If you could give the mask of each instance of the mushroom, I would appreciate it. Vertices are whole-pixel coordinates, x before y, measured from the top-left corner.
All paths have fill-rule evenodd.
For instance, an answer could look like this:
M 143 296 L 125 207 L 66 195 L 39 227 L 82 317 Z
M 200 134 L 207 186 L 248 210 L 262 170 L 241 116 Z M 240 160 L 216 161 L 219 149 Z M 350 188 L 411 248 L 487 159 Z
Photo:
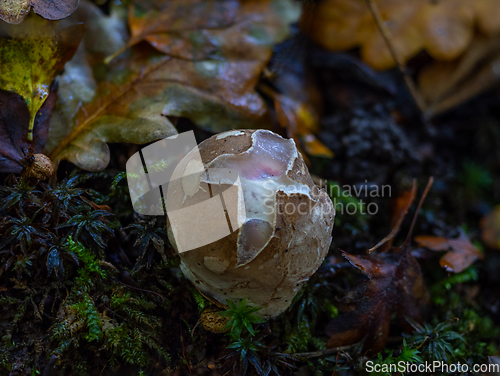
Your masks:
M 236 130 L 215 135 L 199 144 L 197 148 L 184 157 L 174 171 L 167 193 L 168 229 L 169 240 L 180 256 L 182 272 L 203 294 L 222 304 L 230 300 L 236 301 L 245 298 L 249 306 L 263 307 L 256 314 L 266 319 L 278 315 L 286 310 L 301 287 L 319 267 L 329 250 L 335 213 L 332 201 L 326 193 L 315 186 L 304 162 L 293 140 L 284 138 L 268 130 Z M 221 232 L 224 227 L 230 227 L 226 232 Z M 221 208 L 220 213 L 216 213 L 216 207 Z

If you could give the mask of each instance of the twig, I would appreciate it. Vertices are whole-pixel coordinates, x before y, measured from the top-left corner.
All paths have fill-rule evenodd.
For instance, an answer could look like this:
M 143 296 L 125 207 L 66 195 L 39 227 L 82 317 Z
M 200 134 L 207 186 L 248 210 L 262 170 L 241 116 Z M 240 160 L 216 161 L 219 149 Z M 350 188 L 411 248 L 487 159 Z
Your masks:
M 327 349 L 313 352 L 299 353 L 291 354 L 296 357 L 306 358 L 310 358 L 319 357 L 332 354 L 350 349 L 357 345 L 357 342 L 356 344 L 345 346 Z
M 187 367 L 189 371 L 189 373 L 192 373 L 191 369 L 189 365 L 189 362 L 186 357 L 184 351 L 184 344 L 182 328 L 182 324 L 180 324 L 180 335 L 181 343 L 182 355 L 186 363 Z
M 366 251 L 368 254 L 375 250 L 379 248 L 383 245 L 393 240 L 399 231 L 402 223 L 408 211 L 416 196 L 417 186 L 415 178 L 413 181 L 411 193 L 407 203 L 405 205 L 404 210 L 400 212 L 396 222 L 391 231 L 385 238 L 380 241 L 373 247 Z M 391 245 L 391 243 L 388 244 Z
M 383 21 L 378 8 L 374 1 L 375 0 L 365 0 L 369 8 L 371 13 L 375 20 L 378 28 L 394 60 L 403 76 L 405 82 L 418 108 L 423 112 L 425 111 L 427 106 L 420 92 L 417 88 L 412 78 L 409 76 L 405 66 L 399 58 L 395 49 L 391 41 L 390 33 Z
M 131 286 L 120 281 L 115 281 L 127 287 L 137 290 L 141 291 L 146 292 L 152 293 L 159 296 L 160 297 L 164 300 L 166 299 L 160 294 L 156 292 L 149 290 L 139 288 Z
M 425 199 L 430 190 L 434 180 L 433 176 L 429 177 L 428 182 L 420 200 L 412 221 L 409 231 L 405 240 L 403 244 L 405 245 L 409 244 L 416 222 L 417 218 L 422 206 Z

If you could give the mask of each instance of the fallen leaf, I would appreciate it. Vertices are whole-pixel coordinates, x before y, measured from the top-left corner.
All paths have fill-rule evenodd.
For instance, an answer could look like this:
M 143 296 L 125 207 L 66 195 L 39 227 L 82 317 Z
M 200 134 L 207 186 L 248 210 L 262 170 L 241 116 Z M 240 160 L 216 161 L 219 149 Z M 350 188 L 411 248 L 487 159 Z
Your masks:
M 277 120 L 280 126 L 286 129 L 288 137 L 294 139 L 300 151 L 304 150 L 310 156 L 332 158 L 334 153 L 316 138 L 315 134 L 319 131 L 319 115 L 315 108 L 310 103 L 304 102 L 282 95 L 267 87 L 261 85 L 260 89 L 270 96 L 273 100 Z M 304 157 L 308 163 L 307 155 Z
M 92 66 L 102 67 L 104 58 L 110 54 L 110 52 L 118 50 L 125 46 L 129 38 L 129 33 L 127 23 L 127 8 L 118 2 L 113 2 L 109 3 L 109 15 L 104 15 L 100 8 L 86 0 L 82 0 L 76 12 L 68 18 L 68 22 L 80 22 L 85 24 L 87 28 L 83 42 L 84 46 L 81 48 L 83 57 L 72 60 Z
M 448 251 L 440 260 L 440 265 L 450 272 L 459 273 L 465 270 L 477 260 L 483 258 L 483 254 L 481 252 L 475 245 L 471 243 L 467 236 L 463 233 L 456 239 L 448 239 L 443 237 L 429 236 L 417 236 L 413 239 L 421 246 L 436 251 Z
M 313 77 L 309 66 L 306 61 L 306 40 L 302 33 L 290 38 L 275 49 L 273 58 L 264 72 L 266 78 L 272 85 L 262 82 L 258 89 L 273 100 L 277 123 L 285 129 L 289 138 L 293 138 L 301 152 L 305 150 L 304 159 L 309 163 L 307 155 L 320 157 L 333 158 L 333 152 L 324 145 L 316 136 L 320 130 L 319 122 L 323 104 L 320 90 Z
M 374 254 L 358 256 L 342 252 L 343 256 L 354 266 L 370 279 L 360 282 L 344 297 L 337 302 L 336 306 L 341 314 L 327 324 L 325 332 L 330 338 L 327 343 L 327 347 L 331 348 L 349 345 L 363 341 L 363 352 L 372 355 L 381 351 L 386 344 L 390 329 L 392 317 L 396 317 L 403 331 L 412 332 L 412 326 L 407 322 L 407 317 L 421 324 L 426 316 L 430 298 L 424 283 L 419 264 L 412 255 L 409 241 L 415 221 L 414 219 L 406 240 L 401 247 L 392 247 L 385 252 Z M 406 213 L 413 200 L 411 196 L 401 208 L 401 213 Z M 419 209 L 422 201 L 430 188 L 431 180 L 419 204 Z M 400 227 L 399 219 L 395 227 Z M 416 190 L 415 183 L 412 192 Z
M 493 249 L 500 249 L 500 205 L 497 205 L 490 213 L 481 220 L 482 235 L 482 239 L 487 246 Z
M 54 26 L 47 21 L 39 19 L 31 19 L 19 26 L 12 26 L 7 29 L 8 35 L 0 39 L 0 69 L 2 73 L 0 77 L 0 89 L 17 93 L 23 98 L 28 106 L 30 117 L 28 132 L 28 140 L 33 140 L 33 128 L 36 115 L 41 106 L 49 95 L 49 88 L 57 74 L 61 72 L 65 64 L 74 54 L 81 40 L 85 29 L 83 25 L 74 25 L 57 32 L 54 31 Z
M 108 60 L 114 57 L 128 48 L 144 40 L 148 42 L 161 52 L 174 56 L 192 60 L 199 60 L 214 57 L 220 52 L 220 46 L 217 42 L 220 29 L 225 29 L 242 20 L 237 18 L 240 5 L 240 1 L 236 0 L 219 1 L 215 0 L 175 0 L 173 1 L 163 1 L 160 7 L 144 11 L 139 3 L 131 4 L 129 14 L 129 24 L 132 35 L 127 45 L 113 54 Z
M 32 6 L 34 12 L 49 20 L 58 20 L 68 17 L 77 8 L 79 0 L 4 0 L 0 2 L 0 19 L 11 24 L 18 24 L 22 22 L 28 14 Z
M 28 142 L 27 138 L 28 134 L 28 125 L 30 120 L 30 116 L 28 108 L 24 100 L 18 95 L 14 93 L 0 90 L 0 173 L 21 173 L 24 167 L 23 162 L 30 153 L 30 148 L 33 154 L 41 153 L 47 139 L 50 116 L 56 100 L 56 93 L 52 92 L 39 110 L 35 119 L 34 138 L 34 142 Z
M 367 256 L 358 256 L 342 253 L 347 260 L 369 278 L 369 281 L 360 282 L 343 298 L 337 302 L 336 306 L 342 313 L 328 324 L 325 331 L 330 338 L 327 344 L 329 348 L 344 346 L 363 341 L 363 351 L 372 354 L 380 352 L 384 347 L 388 337 L 392 316 L 395 315 L 404 331 L 411 332 L 411 327 L 406 320 L 407 316 L 418 322 L 423 322 L 425 315 L 425 310 L 429 302 L 429 296 L 422 277 L 418 263 L 411 254 L 408 247 L 404 247 L 396 253 Z
M 399 58 L 405 62 L 424 49 L 436 60 L 449 60 L 457 57 L 464 52 L 471 42 L 476 24 L 483 33 L 490 35 L 500 31 L 500 5 L 497 0 L 482 0 L 478 1 L 458 0 L 425 1 L 417 0 L 399 1 L 395 0 L 373 0 L 380 12 L 390 34 L 391 42 Z M 395 63 L 383 37 L 379 32 L 365 0 L 325 0 L 317 5 L 313 10 L 314 21 L 311 26 L 303 28 L 315 42 L 328 49 L 336 51 L 360 47 L 362 59 L 376 69 L 387 69 L 393 67 Z
M 82 168 L 95 171 L 105 168 L 109 160 L 109 150 L 106 143 L 125 142 L 141 144 L 169 136 L 177 132 L 166 116 L 187 117 L 200 127 L 215 132 L 236 128 L 249 128 L 266 127 L 270 122 L 266 105 L 255 89 L 262 70 L 270 57 L 273 45 L 281 40 L 287 35 L 290 23 L 298 18 L 297 7 L 289 0 L 241 1 L 233 24 L 213 31 L 218 48 L 217 58 L 208 58 L 200 60 L 161 54 L 145 44 L 138 44 L 106 66 L 98 65 L 92 68 L 97 85 L 96 94 L 90 104 L 80 103 L 76 113 L 71 116 L 68 122 L 57 120 L 59 111 L 51 124 L 51 130 L 58 135 L 60 142 L 46 149 L 54 161 L 66 159 Z M 217 7 L 212 7 L 212 12 L 203 15 L 207 20 L 213 18 L 218 19 Z M 164 5 L 170 4 L 169 12 L 186 3 L 163 1 Z M 191 17 L 189 13 L 183 14 L 187 20 Z

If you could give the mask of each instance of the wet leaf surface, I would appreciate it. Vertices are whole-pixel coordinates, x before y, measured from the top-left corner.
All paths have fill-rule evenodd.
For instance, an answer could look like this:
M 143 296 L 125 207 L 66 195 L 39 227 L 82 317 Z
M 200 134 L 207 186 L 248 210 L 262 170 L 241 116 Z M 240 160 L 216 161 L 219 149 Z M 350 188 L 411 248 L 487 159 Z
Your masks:
M 130 6 L 129 16 L 128 20 L 132 35 L 125 48 L 129 47 L 145 40 L 161 52 L 178 57 L 193 60 L 199 60 L 214 57 L 221 53 L 220 48 L 220 30 L 229 28 L 235 24 L 245 22 L 239 17 L 241 4 L 236 0 L 219 1 L 215 0 L 202 1 L 198 0 L 177 0 L 175 1 L 163 1 L 157 6 L 152 9 L 144 10 L 141 3 L 137 2 Z
M 106 143 L 125 142 L 141 144 L 169 136 L 177 132 L 166 116 L 186 117 L 202 128 L 215 132 L 236 128 L 267 128 L 270 121 L 265 103 L 255 90 L 261 72 L 270 57 L 272 46 L 285 37 L 290 23 L 298 17 L 297 9 L 289 0 L 268 0 L 257 2 L 244 2 L 239 5 L 233 22 L 220 28 L 213 29 L 218 51 L 216 55 L 199 60 L 188 56 L 178 57 L 162 54 L 143 44 L 137 45 L 106 65 L 97 62 L 90 66 L 97 86 L 95 95 L 90 103 L 78 102 L 73 114 L 58 105 L 59 110 L 50 128 L 61 142 L 48 146 L 47 151 L 54 161 L 66 159 L 87 170 L 102 170 L 109 162 L 109 151 Z M 203 5 L 184 8 L 181 2 L 161 2 L 173 12 L 177 9 L 187 18 L 191 17 L 190 11 L 196 12 L 193 17 L 208 26 L 212 25 L 209 20 L 213 18 L 218 26 L 221 15 L 216 1 L 213 6 Z M 65 95 L 61 86 L 61 103 L 72 97 L 72 88 L 68 86 Z M 82 67 L 84 63 L 80 59 L 77 64 L 86 75 L 90 71 Z M 210 10 L 209 14 L 199 15 L 200 9 Z M 56 120 L 63 111 L 63 120 Z M 91 35 L 94 31 L 89 25 Z M 189 37 L 183 34 L 181 39 Z

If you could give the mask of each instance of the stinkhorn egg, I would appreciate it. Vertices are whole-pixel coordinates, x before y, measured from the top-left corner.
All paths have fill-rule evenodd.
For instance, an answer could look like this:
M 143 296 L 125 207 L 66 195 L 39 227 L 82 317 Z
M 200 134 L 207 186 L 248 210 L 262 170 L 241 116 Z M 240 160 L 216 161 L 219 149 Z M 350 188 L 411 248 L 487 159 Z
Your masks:
M 172 182 L 168 185 L 167 207 L 186 208 L 196 208 L 197 219 L 193 218 L 193 225 L 189 226 L 189 218 L 182 223 L 174 220 L 169 211 L 168 234 L 171 242 L 180 255 L 182 272 L 203 294 L 223 304 L 230 300 L 237 301 L 244 298 L 248 305 L 263 308 L 255 314 L 265 318 L 276 316 L 285 311 L 300 288 L 320 266 L 329 249 L 335 213 L 332 201 L 326 193 L 314 184 L 302 157 L 293 141 L 266 130 L 236 130 L 215 135 L 199 144 L 196 152 L 190 153 L 179 163 L 174 172 Z M 233 200 L 227 198 L 222 206 L 224 217 L 217 217 L 215 211 L 207 211 L 199 205 L 209 199 L 225 198 L 234 187 L 238 187 Z M 227 235 L 217 239 L 218 225 L 227 220 L 231 225 Z M 186 251 L 181 244 L 194 243 L 196 248 Z M 205 226 L 194 224 L 203 219 L 207 219 Z M 217 240 L 204 244 L 212 236 Z

